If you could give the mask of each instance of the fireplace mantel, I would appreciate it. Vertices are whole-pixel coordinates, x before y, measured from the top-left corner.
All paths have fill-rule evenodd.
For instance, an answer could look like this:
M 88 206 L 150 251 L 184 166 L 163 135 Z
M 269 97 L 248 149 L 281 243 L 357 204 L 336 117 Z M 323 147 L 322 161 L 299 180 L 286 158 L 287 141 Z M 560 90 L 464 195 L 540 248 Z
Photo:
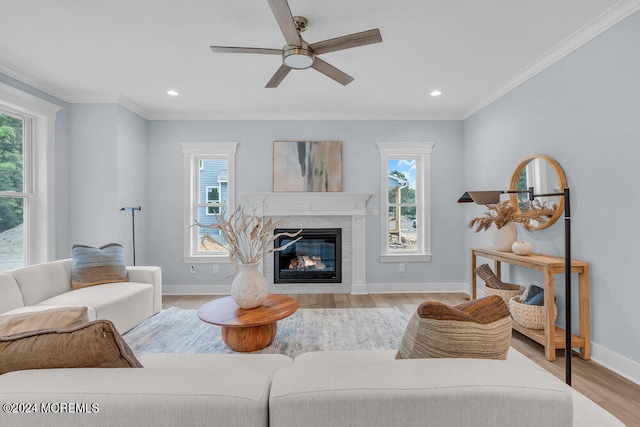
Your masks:
M 366 202 L 374 193 L 332 192 L 252 192 L 241 193 L 251 207 L 256 209 L 256 214 L 267 217 L 276 217 L 280 219 L 287 219 L 292 228 L 296 227 L 296 221 L 308 223 L 311 219 L 312 224 L 319 220 L 326 223 L 342 217 L 342 223 L 350 221 L 346 217 L 350 217 L 351 238 L 346 240 L 351 242 L 343 249 L 343 270 L 351 270 L 350 278 L 343 275 L 343 285 L 353 293 L 366 293 Z M 345 266 L 344 262 L 350 262 L 350 266 Z
M 333 192 L 251 192 L 242 194 L 249 204 L 257 209 L 257 214 L 265 216 L 328 215 L 344 215 L 348 216 L 361 215 L 366 215 L 366 202 L 373 193 Z

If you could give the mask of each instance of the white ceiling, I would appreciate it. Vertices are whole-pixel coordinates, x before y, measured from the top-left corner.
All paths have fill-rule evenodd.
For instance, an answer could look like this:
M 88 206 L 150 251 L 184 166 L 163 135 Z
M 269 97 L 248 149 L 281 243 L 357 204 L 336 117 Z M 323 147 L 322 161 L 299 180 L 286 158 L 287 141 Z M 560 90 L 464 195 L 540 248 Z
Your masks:
M 307 17 L 310 26 L 303 36 L 310 43 L 379 27 L 384 42 L 321 55 L 323 59 L 356 79 L 345 87 L 312 69 L 291 72 L 276 90 L 263 87 L 282 63 L 279 55 L 211 53 L 209 45 L 279 48 L 286 44 L 266 0 L 2 0 L 0 34 L 0 71 L 69 102 L 119 102 L 149 119 L 322 119 L 464 119 L 640 7 L 640 0 L 321 0 L 288 0 L 293 14 Z M 444 93 L 436 99 L 428 95 L 436 87 Z M 165 94 L 169 88 L 181 93 L 175 98 Z

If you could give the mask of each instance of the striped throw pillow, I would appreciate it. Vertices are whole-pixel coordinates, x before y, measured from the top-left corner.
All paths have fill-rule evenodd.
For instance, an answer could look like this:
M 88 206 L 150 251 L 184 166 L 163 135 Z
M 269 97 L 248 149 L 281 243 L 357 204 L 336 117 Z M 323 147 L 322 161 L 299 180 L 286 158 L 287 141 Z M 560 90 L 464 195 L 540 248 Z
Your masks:
M 127 271 L 124 259 L 124 251 L 121 244 L 111 243 L 98 248 L 82 245 L 74 245 L 71 250 L 71 255 L 73 262 L 71 280 L 71 285 L 72 289 L 77 289 L 100 284 L 116 282 L 124 282 L 128 281 Z

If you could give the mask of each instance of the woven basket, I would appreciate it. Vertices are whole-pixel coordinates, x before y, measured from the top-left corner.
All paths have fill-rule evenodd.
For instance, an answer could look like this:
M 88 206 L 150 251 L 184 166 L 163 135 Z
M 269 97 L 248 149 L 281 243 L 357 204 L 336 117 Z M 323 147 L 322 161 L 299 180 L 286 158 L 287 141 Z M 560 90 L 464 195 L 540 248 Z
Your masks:
M 520 285 L 504 282 L 502 283 L 510 289 L 496 289 L 485 285 L 483 289 L 484 296 L 496 295 L 503 299 L 508 308 L 509 306 L 509 302 L 512 297 L 521 296 L 525 290 L 525 287 Z
M 512 316 L 515 322 L 524 327 L 531 329 L 544 329 L 545 321 L 545 307 L 543 306 L 528 305 L 523 303 L 521 297 L 515 296 L 510 299 L 509 304 L 509 308 Z M 555 319 L 557 315 L 557 311 L 555 303 L 551 312 L 552 318 L 551 320 L 553 325 L 555 323 Z

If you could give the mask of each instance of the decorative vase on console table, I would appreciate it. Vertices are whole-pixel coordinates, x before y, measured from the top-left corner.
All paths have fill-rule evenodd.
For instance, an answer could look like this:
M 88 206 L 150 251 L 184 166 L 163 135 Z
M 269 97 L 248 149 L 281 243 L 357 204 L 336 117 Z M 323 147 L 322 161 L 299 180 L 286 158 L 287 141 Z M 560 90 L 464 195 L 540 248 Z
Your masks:
M 269 286 L 267 280 L 259 270 L 259 263 L 243 264 L 245 263 L 238 263 L 239 271 L 233 280 L 231 288 L 231 297 L 238 306 L 244 309 L 250 309 L 258 307 L 265 301 L 269 293 Z
M 513 245 L 517 239 L 517 228 L 515 222 L 508 222 L 499 229 L 495 223 L 491 225 L 491 235 L 493 243 L 495 249 L 499 251 L 511 251 Z
M 468 226 L 471 228 L 475 228 L 475 232 L 492 229 L 492 238 L 495 250 L 511 252 L 513 243 L 517 241 L 517 230 L 516 223 L 521 223 L 528 230 L 532 221 L 543 223 L 554 214 L 554 210 L 549 208 L 544 204 L 533 202 L 529 202 L 524 205 L 525 211 L 523 212 L 520 206 L 512 206 L 509 201 L 503 201 L 493 204 L 485 204 L 487 209 L 482 216 L 472 218 Z
M 222 244 L 213 235 L 205 234 L 200 240 L 219 242 L 229 251 L 229 258 L 236 268 L 237 275 L 232 282 L 231 297 L 238 306 L 244 309 L 251 309 L 259 307 L 267 298 L 269 289 L 268 282 L 259 270 L 259 263 L 265 254 L 283 250 L 302 238 L 297 236 L 302 232 L 302 229 L 294 233 L 285 232 L 274 234 L 274 230 L 283 225 L 285 221 L 274 221 L 270 218 L 266 219 L 261 216 L 255 214 L 255 208 L 248 214 L 242 205 L 227 217 L 224 211 L 220 213 L 215 213 L 215 221 L 207 225 L 194 221 L 196 226 L 219 230 L 220 234 L 224 239 Z M 279 247 L 273 247 L 276 240 L 283 236 L 292 238 L 287 243 Z

